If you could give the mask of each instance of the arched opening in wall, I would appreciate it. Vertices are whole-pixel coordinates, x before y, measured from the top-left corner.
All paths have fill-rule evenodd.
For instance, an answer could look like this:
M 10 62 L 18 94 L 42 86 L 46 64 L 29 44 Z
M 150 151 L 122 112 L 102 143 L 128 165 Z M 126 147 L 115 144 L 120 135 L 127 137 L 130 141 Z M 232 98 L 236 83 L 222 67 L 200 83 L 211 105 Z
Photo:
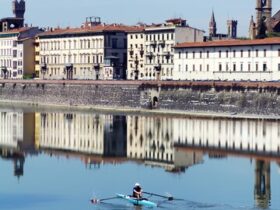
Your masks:
M 158 97 L 154 96 L 153 98 L 152 105 L 153 108 L 157 108 L 158 106 Z

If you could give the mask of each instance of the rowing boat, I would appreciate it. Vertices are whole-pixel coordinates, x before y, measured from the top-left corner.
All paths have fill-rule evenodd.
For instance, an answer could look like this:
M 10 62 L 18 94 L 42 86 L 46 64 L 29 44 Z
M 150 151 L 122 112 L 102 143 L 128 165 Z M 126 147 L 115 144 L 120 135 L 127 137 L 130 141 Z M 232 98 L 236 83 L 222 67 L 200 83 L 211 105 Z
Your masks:
M 156 207 L 157 207 L 157 204 L 153 202 L 143 199 L 139 199 L 131 197 L 131 196 L 120 194 L 116 194 L 117 197 L 125 200 L 128 201 L 128 202 L 138 206 L 143 206 L 151 208 Z

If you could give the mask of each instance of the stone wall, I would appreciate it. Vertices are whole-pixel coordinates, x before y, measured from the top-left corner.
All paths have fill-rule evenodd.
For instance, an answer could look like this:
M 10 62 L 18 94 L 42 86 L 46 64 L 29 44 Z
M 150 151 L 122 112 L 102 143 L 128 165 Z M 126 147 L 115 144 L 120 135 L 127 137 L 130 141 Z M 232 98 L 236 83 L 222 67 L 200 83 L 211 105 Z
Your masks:
M 219 89 L 210 87 L 205 87 L 201 86 L 197 88 L 186 86 L 176 86 L 151 84 L 153 85 L 121 83 L 123 84 L 75 84 L 63 83 L 59 84 L 47 83 L 29 83 L 12 82 L 8 83 L 0 83 L 0 101 L 22 102 L 23 101 L 35 105 L 48 105 L 81 106 L 114 108 L 151 109 L 194 111 L 229 113 L 259 114 L 270 115 L 280 115 L 280 104 L 279 89 L 242 89 L 223 88 Z
M 36 104 L 40 104 L 44 105 L 49 104 L 55 105 L 78 106 L 86 105 L 87 106 L 94 106 L 117 107 L 140 107 L 140 92 L 137 86 L 133 86 L 129 85 L 125 86 L 115 85 L 80 85 L 58 84 L 29 84 L 7 83 L 4 85 L 0 85 L 0 100 L 5 101 L 22 101 L 36 105 Z
M 252 114 L 272 115 L 276 115 L 280 114 L 280 98 L 278 93 L 273 91 L 260 92 L 256 90 L 240 91 L 232 91 L 222 90 L 218 91 L 213 89 L 201 91 L 197 90 L 187 89 L 170 89 L 166 90 L 161 90 L 160 94 L 159 103 L 161 109 L 170 109 L 179 110 L 198 111 L 215 112 L 237 114 L 237 113 Z

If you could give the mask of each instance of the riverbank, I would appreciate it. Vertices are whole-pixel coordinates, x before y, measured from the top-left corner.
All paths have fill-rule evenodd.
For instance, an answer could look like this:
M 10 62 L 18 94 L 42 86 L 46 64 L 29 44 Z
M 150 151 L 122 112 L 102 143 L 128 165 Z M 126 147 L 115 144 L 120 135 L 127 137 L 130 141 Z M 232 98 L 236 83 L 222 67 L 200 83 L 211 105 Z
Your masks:
M 107 114 L 118 115 L 141 115 L 158 116 L 165 117 L 188 118 L 211 119 L 237 119 L 260 120 L 280 120 L 280 116 L 259 115 L 253 114 L 224 113 L 212 112 L 185 111 L 179 110 L 147 109 L 134 109 L 127 107 L 105 107 L 97 106 L 93 107 L 89 106 L 70 106 L 50 104 L 46 105 L 42 104 L 30 104 L 26 102 L 22 101 L 0 101 L 0 109 L 10 111 L 37 112 L 59 112 L 70 113 L 74 112 L 85 113 L 93 113 Z
M 117 113 L 146 114 L 181 116 L 187 117 L 228 118 L 267 119 L 280 119 L 280 101 L 278 84 L 266 83 L 266 87 L 263 83 L 235 83 L 193 82 L 163 81 L 165 82 L 147 81 L 45 81 L 47 80 L 21 81 L 4 81 L 0 82 L 0 103 L 8 105 L 19 106 L 26 106 L 34 109 L 52 109 L 50 110 L 62 109 L 68 111 L 87 111 Z

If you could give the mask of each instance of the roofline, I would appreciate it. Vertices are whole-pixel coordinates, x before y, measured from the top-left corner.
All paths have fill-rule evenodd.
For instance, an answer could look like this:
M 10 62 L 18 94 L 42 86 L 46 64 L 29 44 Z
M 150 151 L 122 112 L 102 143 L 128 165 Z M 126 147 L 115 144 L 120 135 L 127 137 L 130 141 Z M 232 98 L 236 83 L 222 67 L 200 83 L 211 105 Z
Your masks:
M 279 37 L 277 41 L 272 38 L 273 40 L 269 39 L 263 39 L 262 41 L 256 40 L 247 40 L 241 41 L 243 40 L 227 41 L 222 42 L 224 43 L 218 43 L 223 41 L 220 41 L 202 42 L 182 43 L 178 44 L 175 46 L 174 47 L 175 49 L 190 48 L 203 48 L 222 47 L 231 47 L 248 46 L 252 46 L 271 45 L 280 45 L 280 39 Z M 266 40 L 267 42 L 263 41 Z M 227 43 L 224 42 L 229 42 Z M 237 43 L 234 43 L 235 42 Z

